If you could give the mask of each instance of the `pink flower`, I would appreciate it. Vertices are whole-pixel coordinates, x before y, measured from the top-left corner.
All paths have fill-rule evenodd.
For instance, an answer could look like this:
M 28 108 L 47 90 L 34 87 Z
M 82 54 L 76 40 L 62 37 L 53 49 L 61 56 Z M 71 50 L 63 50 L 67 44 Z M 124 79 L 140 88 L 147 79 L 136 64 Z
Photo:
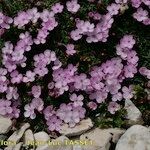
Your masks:
M 132 35 L 126 35 L 120 40 L 120 44 L 121 48 L 129 48 L 129 49 L 133 48 L 133 47 L 135 43 L 135 41 Z
M 50 18 L 49 18 L 47 22 L 43 22 L 42 24 L 43 28 L 41 29 L 51 31 L 58 25 L 58 21 L 57 23 L 54 17 Z
M 145 76 L 149 79 L 150 79 L 150 70 L 145 67 L 141 67 L 139 70 L 140 74 L 144 75 Z
M 90 94 L 89 98 L 92 100 L 96 99 L 95 100 L 98 102 L 96 103 L 103 103 L 107 97 L 108 96 L 108 92 L 104 90 L 102 91 L 96 91 Z
M 49 34 L 47 29 L 42 29 L 38 31 L 38 34 L 36 39 L 34 39 L 34 43 L 38 45 L 41 43 L 44 44 L 46 41 L 46 39 Z
M 37 111 L 41 112 L 44 108 L 44 103 L 42 99 L 40 98 L 34 98 L 31 103 L 31 104 Z
M 79 10 L 80 6 L 77 2 L 77 0 L 70 0 L 72 1 L 68 1 L 66 2 L 67 10 L 72 13 L 75 13 Z
M 142 0 L 131 0 L 132 6 L 136 8 L 140 7 L 140 6 L 142 2 Z
M 26 106 L 25 104 L 24 110 L 25 108 L 24 116 L 28 118 L 29 116 L 31 119 L 35 119 L 36 117 L 36 115 L 34 111 L 35 107 L 33 105 L 29 104 L 27 104 Z
M 74 127 L 78 122 L 79 124 L 80 119 L 82 119 L 86 116 L 85 115 L 86 110 L 82 107 L 80 106 L 76 107 L 72 106 L 71 102 L 70 104 L 67 105 L 65 104 L 60 105 L 60 107 L 57 112 L 57 116 L 66 123 L 68 123 L 70 127 Z
M 136 51 L 133 51 L 133 50 L 129 52 L 127 57 L 127 61 L 132 64 L 135 65 L 136 65 L 139 59 L 137 56 L 137 55 Z
M 54 13 L 54 14 L 61 13 L 63 10 L 64 6 L 59 3 L 57 3 L 53 5 L 52 8 L 51 8 Z
M 31 71 L 27 71 L 26 74 L 25 78 L 24 76 L 23 78 L 23 82 L 26 82 L 24 83 L 29 82 L 33 82 L 35 79 L 35 73 Z
M 71 101 L 74 102 L 73 104 L 75 107 L 80 106 L 84 105 L 83 104 L 83 99 L 84 99 L 83 95 L 78 95 L 78 97 L 75 93 L 71 95 L 70 98 Z
M 107 9 L 111 16 L 112 15 L 113 17 L 113 15 L 117 15 L 119 13 L 120 5 L 113 3 L 107 7 Z
M 56 112 L 54 110 L 53 106 L 51 105 L 49 106 L 48 106 L 44 109 L 43 113 L 46 120 L 50 120 L 50 116 L 51 118 Z
M 120 109 L 120 105 L 118 103 L 114 102 L 110 102 L 108 107 L 108 111 L 112 114 L 116 114 L 114 113 Z
M 4 93 L 7 89 L 8 88 L 7 85 L 8 85 L 7 81 L 4 82 L 0 80 L 0 93 Z
M 12 109 L 13 109 L 12 113 L 8 115 L 9 117 L 14 118 L 19 118 L 20 114 L 20 111 L 17 107 L 13 106 Z
M 13 21 L 13 19 L 5 15 L 1 12 L 0 13 L 0 29 L 3 29 L 1 30 L 5 29 L 9 29 L 10 27 L 10 25 Z M 2 32 L 3 32 L 3 31 L 2 30 Z
M 138 11 L 134 13 L 133 16 L 137 21 L 141 22 L 147 19 L 148 17 L 148 11 L 144 10 L 143 11 L 143 7 L 142 9 L 141 7 L 136 10 Z
M 19 50 L 21 51 L 13 51 L 12 56 L 12 60 L 15 61 L 19 61 L 23 59 L 24 57 L 24 50 Z
M 32 89 L 32 93 L 35 98 L 39 98 L 41 94 L 41 87 L 39 86 L 33 86 Z
M 49 11 L 46 9 L 44 9 L 42 13 L 41 11 L 40 17 L 43 22 L 47 22 L 49 19 L 50 18 L 54 17 L 54 12 L 53 11 Z
M 18 74 L 20 73 L 16 70 L 12 72 L 11 71 L 10 77 L 11 75 L 11 81 L 13 84 L 17 83 L 18 84 L 22 82 L 23 76 L 22 74 Z
M 145 5 L 150 6 L 150 1 L 148 0 L 142 0 L 142 1 Z
M 38 12 L 37 8 L 31 8 L 33 9 L 29 9 L 27 12 L 27 13 L 29 16 L 30 20 L 34 23 L 36 23 L 40 17 L 40 13 Z
M 14 25 L 18 27 L 18 28 L 22 28 L 22 27 L 30 22 L 30 17 L 28 13 L 23 11 L 21 12 L 17 13 L 19 14 L 14 18 Z
M 123 94 L 119 92 L 115 94 L 112 96 L 112 101 L 121 101 L 123 97 L 122 95 Z
M 66 47 L 67 51 L 66 49 L 66 53 L 69 55 L 72 55 L 76 53 L 76 50 L 73 48 L 76 47 L 72 44 L 67 44 Z
M 12 109 L 11 105 L 11 101 L 1 99 L 0 102 L 0 114 L 5 116 L 6 115 L 11 114 L 13 110 Z
M 62 120 L 57 117 L 56 115 L 52 115 L 49 119 L 50 120 L 47 120 L 46 124 L 48 125 L 48 129 L 51 131 L 60 131 L 62 123 Z
M 133 90 L 132 86 L 129 86 L 129 88 L 125 86 L 122 88 L 123 96 L 123 98 L 127 100 L 130 100 L 134 95 L 133 94 Z
M 79 30 L 77 29 L 72 31 L 71 30 L 70 36 L 71 34 L 71 38 L 75 41 L 76 41 L 82 38 L 82 36 Z
M 17 100 L 19 97 L 19 95 L 17 91 L 17 86 L 16 88 L 12 87 L 8 87 L 7 92 L 6 90 L 7 95 L 6 93 L 6 98 L 9 100 L 13 99 Z
M 88 106 L 91 110 L 96 110 L 97 108 L 97 104 L 94 102 L 90 102 L 89 101 Z
M 12 54 L 14 46 L 13 45 L 10 41 L 9 42 L 5 42 L 4 47 L 2 49 L 3 54 Z
M 80 75 L 75 77 L 75 80 L 74 87 L 79 90 L 79 89 L 84 90 L 86 90 L 87 86 L 90 85 L 90 80 L 88 79 L 86 74 L 83 73 L 81 74 Z
M 2 82 L 6 82 L 7 80 L 6 76 L 7 74 L 7 70 L 3 68 L 0 68 L 0 81 Z
M 135 65 L 129 63 L 125 66 L 124 67 L 124 75 L 126 78 L 130 78 L 135 77 L 133 76 L 137 73 L 137 69 Z
M 59 69 L 62 65 L 62 64 L 57 58 L 54 62 L 54 67 L 53 65 L 52 69 L 55 70 Z
M 87 32 L 93 32 L 94 31 L 94 27 L 95 27 L 93 23 L 91 23 L 88 21 L 79 20 L 78 22 L 77 20 L 76 26 L 80 33 L 81 34 L 83 34 Z

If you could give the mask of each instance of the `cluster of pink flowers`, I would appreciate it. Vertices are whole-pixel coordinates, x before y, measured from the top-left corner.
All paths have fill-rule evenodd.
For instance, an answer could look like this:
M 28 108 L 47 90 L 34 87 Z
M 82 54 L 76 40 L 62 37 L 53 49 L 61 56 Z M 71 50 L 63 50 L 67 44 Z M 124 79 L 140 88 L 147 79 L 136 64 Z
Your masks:
M 47 51 L 43 51 L 45 52 L 34 56 L 34 65 L 35 69 L 34 70 L 35 74 L 39 75 L 41 77 L 46 76 L 44 75 L 48 74 L 48 70 L 47 66 L 52 62 L 53 62 L 53 69 L 54 71 L 55 67 L 59 67 L 61 66 L 61 62 L 60 61 L 60 65 L 56 66 L 58 65 L 55 66 L 55 64 L 60 60 L 58 60 L 54 51 L 46 50 Z
M 112 95 L 112 101 L 117 104 L 112 106 L 113 111 L 109 108 L 110 112 L 114 112 L 114 110 L 119 110 L 115 108 L 115 105 L 118 109 L 119 108 L 117 102 L 115 101 L 120 101 L 124 98 L 125 99 L 131 99 L 133 96 L 133 90 L 130 85 L 129 88 L 125 86 L 122 87 L 121 84 L 125 79 L 129 78 L 133 78 L 134 76 L 137 72 L 137 64 L 139 59 L 136 52 L 132 49 L 135 43 L 135 41 L 132 35 L 125 35 L 120 41 L 120 42 L 116 47 L 117 51 L 117 55 L 120 57 L 113 58 L 109 60 L 104 63 L 99 67 L 95 66 L 90 73 L 90 76 L 83 73 L 79 74 L 78 75 L 77 68 L 77 67 L 70 64 L 67 68 L 63 69 L 63 68 L 58 69 L 53 72 L 53 80 L 50 84 L 49 89 L 49 95 L 57 97 L 61 95 L 66 91 L 71 91 L 69 92 L 78 91 L 84 91 L 89 95 L 89 99 L 96 102 L 92 103 L 90 102 L 88 105 L 91 109 L 95 109 L 96 105 L 100 103 L 103 103 L 107 99 L 110 94 Z M 82 106 L 82 101 L 84 98 L 82 95 L 78 96 L 76 94 L 72 94 L 70 98 L 71 101 L 74 101 L 74 105 L 78 105 Z M 93 108 L 92 107 L 93 104 Z
M 120 4 L 113 3 L 107 7 L 107 14 L 104 15 L 97 13 L 90 12 L 89 15 L 89 17 L 92 17 L 93 19 L 99 21 L 95 24 L 88 21 L 81 20 L 77 18 L 76 21 L 76 25 L 77 29 L 73 30 L 70 34 L 71 34 L 71 38 L 76 41 L 80 39 L 85 35 L 87 36 L 86 41 L 89 43 L 102 41 L 100 42 L 106 42 L 108 37 L 109 37 L 109 31 L 112 26 L 113 22 L 114 22 L 114 18 L 113 17 L 119 13 L 121 6 Z
M 5 31 L 5 29 L 9 29 L 10 28 L 10 24 L 14 21 L 13 20 L 12 18 L 5 15 L 1 12 L 0 13 L 0 38 L 1 36 Z
M 54 15 L 56 14 L 52 11 L 45 10 L 41 13 L 40 17 L 42 21 L 42 28 L 38 30 L 37 38 L 35 39 L 34 40 L 35 44 L 40 44 L 40 43 L 44 44 L 46 41 L 47 36 L 49 35 L 49 31 L 52 31 L 58 24 L 57 20 L 56 22 Z
M 33 9 L 29 9 L 28 11 L 22 11 L 18 13 L 18 14 L 14 19 L 14 26 L 18 26 L 16 27 L 21 28 L 28 24 L 31 20 L 32 23 L 36 23 L 40 17 L 40 13 L 38 12 L 37 8 L 31 8 Z
M 121 56 L 119 57 L 113 58 L 110 60 L 106 61 L 106 63 L 104 63 L 99 67 L 94 67 L 90 74 L 91 76 L 90 81 L 91 79 L 91 85 L 87 90 L 90 95 L 89 96 L 90 99 L 93 100 L 95 99 L 97 103 L 101 103 L 105 101 L 110 93 L 112 97 L 113 104 L 117 102 L 115 101 L 120 101 L 124 98 L 125 99 L 131 99 L 133 96 L 133 90 L 130 86 L 129 88 L 125 86 L 122 87 L 121 84 L 125 79 L 129 78 L 133 78 L 134 76 L 137 72 L 137 67 L 138 57 L 135 51 L 132 50 L 133 47 L 135 43 L 135 41 L 131 35 L 125 35 L 120 41 L 120 42 L 116 47 L 117 51 L 117 55 Z M 113 106 L 117 106 L 115 107 L 119 108 L 117 104 Z M 111 113 L 110 107 L 108 107 Z M 112 110 L 116 108 L 112 107 Z
M 148 10 L 142 8 L 142 4 L 146 5 L 146 7 L 147 5 L 149 9 L 150 7 L 150 1 L 148 0 L 131 0 L 132 6 L 136 8 L 137 8 L 137 10 L 133 15 L 133 16 L 137 21 L 141 22 L 146 25 L 150 25 L 150 18 Z
M 150 19 L 148 11 L 143 9 L 142 7 L 139 7 L 135 13 L 134 12 L 133 16 L 137 21 L 141 22 L 146 25 L 150 25 Z
M 144 75 L 145 76 L 149 79 L 150 79 L 150 70 L 145 67 L 141 67 L 139 70 L 140 74 Z
M 67 44 L 66 47 L 66 53 L 69 55 L 74 55 L 76 53 L 75 46 L 72 44 Z
M 76 13 L 80 8 L 80 5 L 79 5 L 77 0 L 70 0 L 72 1 L 68 1 L 66 2 L 67 10 L 72 13 Z
M 107 101 L 108 101 L 108 110 L 112 115 L 121 108 L 120 101 L 126 99 L 131 99 L 134 95 L 134 91 L 132 85 L 128 85 L 124 84 L 124 81 L 129 78 L 133 78 L 137 72 L 138 61 L 139 59 L 135 50 L 133 49 L 136 42 L 132 35 L 125 35 L 116 47 L 116 54 L 117 56 L 103 63 L 99 66 L 94 66 L 89 73 L 79 73 L 78 68 L 78 64 L 69 64 L 65 67 L 59 58 L 57 52 L 48 49 L 35 53 L 31 62 L 28 59 L 28 53 L 33 52 L 33 47 L 47 42 L 47 38 L 50 34 L 50 31 L 54 30 L 59 24 L 59 23 L 55 15 L 62 13 L 65 8 L 61 3 L 57 3 L 52 6 L 51 10 L 44 10 L 40 13 L 37 8 L 33 8 L 26 11 L 19 12 L 16 17 L 12 19 L 0 13 L 0 37 L 3 33 L 3 30 L 9 29 L 11 24 L 19 29 L 25 30 L 26 25 L 30 23 L 36 30 L 37 35 L 33 37 L 31 29 L 20 34 L 19 39 L 16 43 L 10 41 L 6 41 L 2 50 L 2 66 L 0 70 L 0 115 L 8 116 L 11 118 L 17 118 L 21 115 L 20 110 L 22 106 L 22 91 L 20 87 L 24 86 L 26 90 L 25 97 L 30 101 L 24 105 L 24 116 L 28 118 L 35 119 L 39 113 L 44 115 L 49 131 L 59 131 L 62 125 L 66 123 L 71 127 L 73 127 L 83 119 L 86 117 L 86 106 L 91 110 L 96 110 L 98 106 Z M 77 51 L 74 42 L 85 36 L 87 43 L 98 42 L 106 42 L 109 35 L 109 31 L 114 21 L 114 17 L 119 14 L 122 4 L 126 4 L 128 0 L 116 0 L 116 3 L 113 3 L 108 6 L 106 14 L 100 14 L 97 12 L 88 12 L 91 21 L 85 21 L 78 18 L 75 19 L 76 23 L 76 29 L 70 32 L 70 36 L 74 41 L 65 45 L 67 56 L 74 55 Z M 45 100 L 42 95 L 44 94 L 46 88 L 49 91 L 47 96 L 57 98 L 65 93 L 68 97 L 68 104 L 62 102 L 60 106 L 56 107 L 45 104 Z M 77 0 L 70 0 L 66 2 L 66 9 L 70 12 L 74 14 L 78 12 L 80 8 L 80 5 Z M 134 16 L 142 16 L 138 19 L 144 23 L 148 14 L 143 10 L 141 10 L 141 14 L 134 14 Z M 145 68 L 140 68 L 140 73 L 150 79 L 150 71 Z M 49 77 L 46 81 L 48 82 L 46 87 L 39 82 L 45 77 L 47 78 L 48 75 Z M 148 0 L 143 0 L 140 4 L 143 2 L 145 5 L 149 6 Z M 132 0 L 133 6 L 134 6 L 135 1 Z M 137 7 L 135 8 L 142 9 Z
M 52 7 L 52 11 L 44 10 L 42 11 L 44 12 L 38 12 L 37 8 L 33 8 L 26 11 L 20 12 L 18 14 L 14 19 L 14 25 L 18 27 L 18 28 L 22 28 L 26 25 L 31 22 L 36 25 L 36 24 L 40 18 L 41 22 L 42 20 L 42 25 L 41 29 L 38 30 L 38 32 L 37 37 L 33 40 L 35 44 L 40 44 L 40 43 L 44 44 L 46 41 L 47 36 L 49 35 L 49 31 L 52 31 L 58 24 L 56 20 L 55 19 L 54 15 L 58 13 L 61 13 L 63 10 L 63 5 L 59 4 L 61 3 L 57 3 Z
M 0 27 L 5 29 L 9 29 L 10 27 L 10 25 L 13 21 L 13 19 L 5 15 L 1 12 L 0 13 Z
M 10 41 L 6 42 L 5 41 L 5 45 L 2 49 L 2 52 L 3 56 L 2 54 L 3 62 L 2 60 L 4 67 L 5 65 L 5 69 L 6 67 L 9 73 L 10 72 L 14 71 L 17 67 L 18 65 L 22 67 L 25 67 L 26 66 L 26 62 L 25 64 L 27 58 L 24 55 L 24 54 L 26 51 L 30 51 L 31 50 L 31 46 L 33 43 L 32 37 L 31 36 L 29 32 L 24 32 L 26 33 L 21 33 L 19 37 L 20 38 L 15 47 Z

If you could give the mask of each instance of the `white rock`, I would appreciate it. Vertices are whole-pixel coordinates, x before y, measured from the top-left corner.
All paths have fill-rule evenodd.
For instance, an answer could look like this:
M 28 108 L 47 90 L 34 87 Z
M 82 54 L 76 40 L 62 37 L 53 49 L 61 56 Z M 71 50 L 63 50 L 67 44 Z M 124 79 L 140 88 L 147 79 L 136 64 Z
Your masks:
M 36 149 L 37 150 L 50 150 L 47 148 L 49 148 L 48 144 L 47 144 L 49 140 L 50 142 L 50 137 L 49 136 L 46 132 L 42 131 L 34 134 L 35 142 L 38 143 L 39 143 Z
M 61 136 L 56 139 L 51 141 L 52 145 L 49 146 L 50 150 L 72 150 L 73 148 L 73 146 L 71 145 L 67 145 L 65 141 L 69 141 L 69 139 L 65 136 Z
M 86 146 L 82 146 L 82 150 L 109 150 L 110 146 L 110 143 L 112 136 L 107 130 L 107 132 L 104 130 L 96 128 L 96 129 L 93 130 L 80 136 L 80 140 L 87 141 L 89 141 Z
M 29 123 L 25 123 L 19 130 L 14 132 L 8 139 L 8 141 L 12 141 L 18 143 L 19 141 L 22 137 L 24 133 L 30 126 L 30 124 Z
M 13 149 L 14 150 L 21 150 L 21 148 L 23 144 L 23 142 L 21 142 L 17 144 Z
M 61 136 L 57 138 L 56 137 L 55 141 L 59 141 L 64 142 L 65 140 L 69 140 L 69 138 L 65 136 Z
M 1 116 L 0 117 L 0 134 L 4 134 L 8 132 L 10 131 L 8 130 L 10 130 L 12 126 L 12 122 L 11 119 Z
M 117 128 L 108 128 L 110 129 L 105 129 L 103 130 L 111 134 L 112 136 L 112 141 L 113 143 L 117 143 L 122 134 L 124 134 L 126 130 Z
M 42 142 L 40 141 L 46 142 L 50 140 L 50 138 L 48 134 L 46 132 L 42 131 L 34 134 L 35 140 L 37 142 Z
M 29 123 L 25 123 L 20 129 L 21 130 L 16 131 L 9 137 L 7 141 L 10 142 L 16 143 L 17 144 L 20 140 L 22 137 L 24 133 L 30 126 L 30 124 Z M 6 148 L 4 149 L 7 150 L 13 150 L 15 146 L 16 145 L 11 145 Z
M 80 145 L 73 145 L 73 150 L 83 150 L 84 148 Z
M 15 146 L 8 146 L 10 147 L 7 147 L 3 150 L 13 150 Z
M 49 149 L 49 145 L 48 144 L 44 144 L 46 145 L 39 146 L 35 149 L 38 150 L 52 150 L 50 149 Z
M 127 110 L 127 114 L 126 119 L 127 119 L 130 121 L 127 123 L 132 124 L 142 124 L 143 122 L 142 118 L 142 114 L 139 110 L 134 104 L 131 100 L 126 100 L 125 103 L 125 109 Z
M 74 127 L 75 128 L 70 128 L 68 125 L 68 124 L 63 125 L 61 131 L 60 129 L 60 134 L 68 136 L 75 136 L 80 135 L 93 127 L 93 124 L 90 118 L 86 119 L 85 119 L 81 121 L 79 121 L 81 122 Z
M 150 150 L 150 134 L 148 128 L 145 127 L 140 125 L 135 125 L 131 127 L 121 136 L 121 137 L 118 142 L 116 146 L 116 149 L 114 150 Z
M 26 145 L 30 145 L 30 142 L 34 142 L 35 141 L 34 136 L 32 130 L 28 129 L 29 130 L 25 131 L 24 136 L 24 144 Z

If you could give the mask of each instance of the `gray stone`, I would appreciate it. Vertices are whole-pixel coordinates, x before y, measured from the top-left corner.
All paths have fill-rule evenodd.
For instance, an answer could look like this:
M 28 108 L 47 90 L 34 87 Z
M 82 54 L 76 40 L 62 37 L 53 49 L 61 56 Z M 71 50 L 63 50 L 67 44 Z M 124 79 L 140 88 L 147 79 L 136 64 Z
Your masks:
M 14 132 L 8 139 L 8 141 L 12 141 L 18 143 L 19 141 L 22 137 L 24 133 L 30 126 L 30 124 L 29 123 L 25 123 L 19 130 Z
M 88 141 L 87 142 L 86 146 L 80 146 L 81 149 L 82 147 L 82 150 L 109 150 L 110 146 L 110 143 L 112 136 L 109 132 L 98 128 L 97 128 L 93 130 L 80 136 L 80 140 L 84 141 Z
M 48 144 L 47 144 L 49 140 L 50 142 L 50 137 L 49 136 L 46 132 L 42 131 L 34 134 L 35 142 L 38 143 L 36 150 L 50 150 L 47 148 L 49 148 Z
M 23 144 L 23 142 L 21 142 L 17 144 L 13 149 L 14 150 L 21 150 L 21 148 Z
M 16 131 L 9 137 L 7 141 L 10 142 L 12 142 L 17 144 L 20 140 L 22 137 L 24 133 L 30 126 L 30 124 L 29 123 L 25 123 L 20 129 Z M 16 145 L 11 145 L 6 148 L 4 149 L 7 150 L 13 150 L 15 146 Z
M 26 145 L 30 145 L 30 143 L 35 142 L 34 136 L 32 130 L 29 129 L 25 131 L 24 136 L 24 144 Z
M 0 117 L 0 134 L 4 134 L 10 131 L 11 127 L 12 127 L 12 123 L 11 119 L 1 116 Z
M 69 137 L 70 136 L 75 136 L 80 135 L 85 132 L 92 128 L 93 126 L 93 124 L 90 118 L 86 119 L 85 119 L 81 121 L 80 122 L 80 123 L 75 126 L 76 127 L 70 128 L 68 125 L 68 124 L 63 125 L 60 131 L 60 134 L 65 135 Z
M 126 119 L 128 119 L 127 123 L 128 125 L 143 124 L 142 114 L 139 110 L 134 104 L 131 100 L 126 100 L 125 103 L 125 109 L 127 110 L 127 114 Z
M 114 150 L 150 150 L 150 133 L 148 129 L 148 128 L 145 127 L 140 125 L 135 125 L 131 127 L 121 136 L 121 137 L 118 142 L 116 146 L 116 149 Z
M 113 143 L 117 143 L 122 134 L 124 134 L 126 130 L 117 128 L 108 128 L 110 129 L 105 129 L 103 130 L 111 134 L 112 136 L 112 141 Z
M 73 145 L 65 144 L 68 142 L 69 144 L 69 139 L 65 136 L 61 136 L 56 139 L 51 141 L 51 144 L 53 144 L 49 146 L 50 150 L 72 150 L 73 149 Z
M 50 140 L 50 137 L 46 132 L 42 131 L 34 134 L 35 140 L 37 142 L 42 142 L 40 141 L 46 142 Z

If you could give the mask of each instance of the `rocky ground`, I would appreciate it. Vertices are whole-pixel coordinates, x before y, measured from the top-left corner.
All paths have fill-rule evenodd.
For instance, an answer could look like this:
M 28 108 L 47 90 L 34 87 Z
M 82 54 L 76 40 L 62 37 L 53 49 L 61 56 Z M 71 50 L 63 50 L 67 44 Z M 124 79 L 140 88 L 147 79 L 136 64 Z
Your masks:
M 125 107 L 127 111 L 127 116 L 126 116 L 128 128 L 127 129 L 113 128 L 109 128 L 105 129 L 95 128 L 90 118 L 81 121 L 80 124 L 73 128 L 69 128 L 68 125 L 64 125 L 61 131 L 61 136 L 57 137 L 54 137 L 47 133 L 43 131 L 35 133 L 32 131 L 29 123 L 23 123 L 21 127 L 12 133 L 13 127 L 12 129 L 13 123 L 10 119 L 0 116 L 0 138 L 1 150 L 58 150 L 150 150 L 150 127 L 146 126 L 143 126 L 142 115 L 141 113 L 130 100 L 126 102 Z

